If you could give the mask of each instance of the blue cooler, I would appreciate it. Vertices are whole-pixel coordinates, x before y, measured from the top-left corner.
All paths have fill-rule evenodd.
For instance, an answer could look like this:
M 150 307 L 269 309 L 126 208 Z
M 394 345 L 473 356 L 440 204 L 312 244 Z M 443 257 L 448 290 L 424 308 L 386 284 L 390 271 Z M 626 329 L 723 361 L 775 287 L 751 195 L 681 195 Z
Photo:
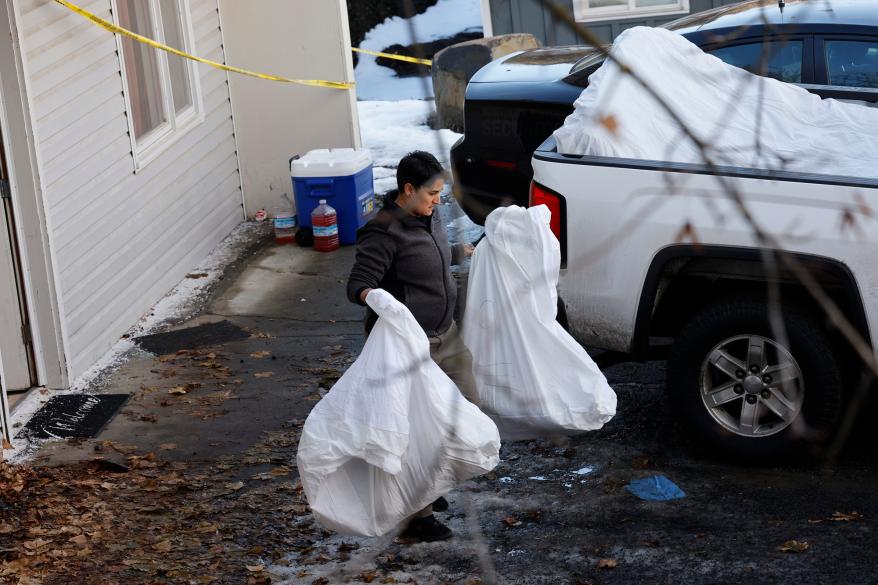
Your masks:
M 311 214 L 322 198 L 337 211 L 340 244 L 355 244 L 357 230 L 375 216 L 376 211 L 373 182 L 372 160 L 366 149 L 339 148 L 314 150 L 299 158 L 295 158 L 290 162 L 299 226 L 312 228 Z

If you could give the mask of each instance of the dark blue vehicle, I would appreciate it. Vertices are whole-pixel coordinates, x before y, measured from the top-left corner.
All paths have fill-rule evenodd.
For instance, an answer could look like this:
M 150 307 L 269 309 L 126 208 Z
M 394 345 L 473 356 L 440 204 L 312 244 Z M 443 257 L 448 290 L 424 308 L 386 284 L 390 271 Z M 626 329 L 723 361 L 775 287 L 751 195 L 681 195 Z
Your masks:
M 464 137 L 452 147 L 451 156 L 456 196 L 471 219 L 480 224 L 492 209 L 507 204 L 526 205 L 532 173 L 531 158 L 534 151 L 573 112 L 573 103 L 587 85 L 588 76 L 603 62 L 600 53 L 592 47 L 541 48 L 504 57 L 485 66 L 471 79 L 466 93 Z M 856 101 L 871 106 L 878 106 L 878 0 L 752 0 L 687 16 L 665 25 L 729 64 L 800 86 L 822 97 Z

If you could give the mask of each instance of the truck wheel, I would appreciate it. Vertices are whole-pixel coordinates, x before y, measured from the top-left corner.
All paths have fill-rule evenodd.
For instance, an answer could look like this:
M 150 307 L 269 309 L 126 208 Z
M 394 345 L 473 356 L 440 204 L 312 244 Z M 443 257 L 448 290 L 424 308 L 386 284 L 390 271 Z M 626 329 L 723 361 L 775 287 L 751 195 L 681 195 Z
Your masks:
M 672 406 L 699 437 L 727 455 L 752 462 L 769 461 L 788 453 L 806 437 L 825 439 L 834 430 L 841 412 L 843 386 L 840 362 L 823 327 L 803 310 L 785 306 L 782 315 L 786 330 L 788 346 L 783 345 L 772 330 L 767 303 L 757 298 L 720 300 L 690 318 L 676 339 L 668 365 L 668 385 Z

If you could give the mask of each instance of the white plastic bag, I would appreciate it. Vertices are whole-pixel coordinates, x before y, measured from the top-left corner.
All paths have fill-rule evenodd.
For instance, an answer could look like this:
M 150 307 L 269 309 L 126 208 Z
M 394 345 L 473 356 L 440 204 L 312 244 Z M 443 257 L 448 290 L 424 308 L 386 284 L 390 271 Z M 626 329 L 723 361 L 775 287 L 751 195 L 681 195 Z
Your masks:
M 555 434 L 567 434 L 599 428 L 615 415 L 616 396 L 597 366 L 582 347 L 556 322 L 560 253 L 558 241 L 549 228 L 550 212 L 545 205 L 528 209 L 513 206 L 496 209 L 487 217 L 485 237 L 476 248 L 471 265 L 463 333 L 465 343 L 472 353 L 476 383 L 483 410 L 494 419 L 504 439 L 523 439 Z
M 308 416 L 299 443 L 297 461 L 301 480 L 312 511 L 321 523 L 334 531 L 369 536 L 383 535 L 459 483 L 493 469 L 499 461 L 499 434 L 492 421 L 463 397 L 457 387 L 430 358 L 428 338 L 407 308 L 382 289 L 370 291 L 365 301 L 380 316 L 358 358 Z
M 624 31 L 613 43 L 612 53 L 664 99 L 703 143 L 709 145 L 709 154 L 717 164 L 860 177 L 878 178 L 878 109 L 822 98 L 790 83 L 757 76 L 706 53 L 678 33 L 660 28 L 636 27 Z M 700 149 L 682 133 L 679 125 L 638 82 L 608 59 L 589 79 L 589 85 L 575 102 L 575 110 L 554 134 L 560 153 L 693 163 L 705 161 Z M 790 80 L 798 80 L 798 71 L 790 71 Z M 792 44 L 778 50 L 794 51 Z

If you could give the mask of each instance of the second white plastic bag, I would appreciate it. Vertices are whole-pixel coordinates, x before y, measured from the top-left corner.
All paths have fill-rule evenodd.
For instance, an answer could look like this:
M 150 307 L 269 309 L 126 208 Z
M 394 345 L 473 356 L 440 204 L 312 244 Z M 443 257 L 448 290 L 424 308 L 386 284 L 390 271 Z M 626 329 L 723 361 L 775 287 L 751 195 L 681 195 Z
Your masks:
M 498 208 L 489 215 L 485 224 L 485 237 L 476 248 L 471 264 L 463 329 L 464 340 L 473 355 L 474 371 L 481 406 L 495 421 L 503 438 L 515 440 L 598 429 L 615 415 L 616 396 L 597 366 L 586 352 L 556 320 L 560 251 L 558 242 L 549 227 L 550 211 L 542 205 L 530 209 L 514 206 Z
M 304 490 L 313 513 L 323 525 L 335 531 L 368 536 L 385 534 L 458 484 L 493 469 L 499 461 L 500 440 L 496 426 L 486 415 L 464 398 L 457 387 L 430 358 L 428 338 L 407 308 L 382 289 L 370 291 L 365 302 L 380 316 L 358 358 L 308 416 L 299 443 L 297 462 Z

